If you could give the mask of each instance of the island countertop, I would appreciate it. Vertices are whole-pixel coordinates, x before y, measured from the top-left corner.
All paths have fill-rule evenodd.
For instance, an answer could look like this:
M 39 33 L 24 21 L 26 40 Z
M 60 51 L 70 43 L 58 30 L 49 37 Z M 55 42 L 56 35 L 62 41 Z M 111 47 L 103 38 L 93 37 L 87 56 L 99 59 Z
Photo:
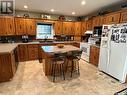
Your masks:
M 0 44 L 0 53 L 9 53 L 15 49 L 18 45 L 19 44 L 13 43 L 9 43 L 11 44 L 8 43 L 6 44 Z

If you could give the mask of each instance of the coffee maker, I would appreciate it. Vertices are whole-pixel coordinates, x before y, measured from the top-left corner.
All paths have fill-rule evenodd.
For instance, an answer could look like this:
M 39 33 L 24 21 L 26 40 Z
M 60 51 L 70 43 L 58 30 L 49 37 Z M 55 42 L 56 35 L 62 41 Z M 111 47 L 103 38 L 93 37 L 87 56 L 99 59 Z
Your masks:
M 28 43 L 29 42 L 29 38 L 28 35 L 24 34 L 23 36 L 22 34 L 22 42 L 24 43 Z

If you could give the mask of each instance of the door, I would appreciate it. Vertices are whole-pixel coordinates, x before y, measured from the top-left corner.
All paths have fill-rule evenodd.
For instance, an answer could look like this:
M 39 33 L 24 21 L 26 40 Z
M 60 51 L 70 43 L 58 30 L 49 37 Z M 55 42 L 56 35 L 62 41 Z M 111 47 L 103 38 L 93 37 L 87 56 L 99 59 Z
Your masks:
M 25 19 L 25 21 L 26 31 L 28 35 L 36 35 L 36 24 L 34 19 Z
M 127 53 L 124 52 L 127 51 L 127 25 L 121 25 L 123 24 L 119 25 L 121 24 L 118 25 L 114 27 L 114 25 L 111 30 L 112 34 L 111 35 L 110 52 L 110 56 L 109 65 L 107 70 L 108 74 L 109 74 L 122 82 L 125 82 L 127 71 Z
M 26 29 L 25 23 L 25 19 L 21 18 L 15 18 L 15 25 L 16 31 L 16 35 L 22 35 L 27 34 Z

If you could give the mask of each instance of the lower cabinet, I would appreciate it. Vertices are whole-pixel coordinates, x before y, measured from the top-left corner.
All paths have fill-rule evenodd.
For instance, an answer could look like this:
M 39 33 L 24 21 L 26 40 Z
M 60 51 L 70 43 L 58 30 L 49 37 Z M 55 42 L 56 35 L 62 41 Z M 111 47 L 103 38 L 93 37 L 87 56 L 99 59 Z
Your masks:
M 28 45 L 28 60 L 37 60 L 38 58 L 38 45 Z
M 36 45 L 33 44 L 29 45 L 23 44 L 18 46 L 19 56 L 19 61 L 22 62 L 32 60 L 37 60 L 38 58 L 38 45 L 34 44 Z
M 0 54 L 0 82 L 8 81 L 12 79 L 17 69 L 18 63 L 17 56 L 14 56 L 18 54 L 16 54 L 17 52 L 16 48 L 14 51 L 13 49 L 13 51 L 8 53 Z
M 90 49 L 90 63 L 96 66 L 98 66 L 99 60 L 99 56 L 100 48 L 96 46 L 91 46 Z
M 18 50 L 19 54 L 18 52 L 19 58 L 20 63 L 21 62 L 26 61 L 28 61 L 28 52 L 27 45 L 21 44 L 23 45 L 19 45 L 18 48 Z

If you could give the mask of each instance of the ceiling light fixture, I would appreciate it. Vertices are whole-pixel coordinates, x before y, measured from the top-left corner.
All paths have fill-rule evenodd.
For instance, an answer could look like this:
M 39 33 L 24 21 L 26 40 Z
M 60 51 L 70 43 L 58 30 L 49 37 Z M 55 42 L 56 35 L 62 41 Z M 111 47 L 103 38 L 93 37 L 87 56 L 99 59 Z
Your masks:
M 54 9 L 51 9 L 51 12 L 54 12 Z
M 27 9 L 29 7 L 26 5 L 24 5 L 24 8 Z
M 77 13 L 73 12 L 72 11 L 72 15 L 75 15 Z
M 82 0 L 81 5 L 85 5 L 86 3 L 87 2 L 83 1 Z

